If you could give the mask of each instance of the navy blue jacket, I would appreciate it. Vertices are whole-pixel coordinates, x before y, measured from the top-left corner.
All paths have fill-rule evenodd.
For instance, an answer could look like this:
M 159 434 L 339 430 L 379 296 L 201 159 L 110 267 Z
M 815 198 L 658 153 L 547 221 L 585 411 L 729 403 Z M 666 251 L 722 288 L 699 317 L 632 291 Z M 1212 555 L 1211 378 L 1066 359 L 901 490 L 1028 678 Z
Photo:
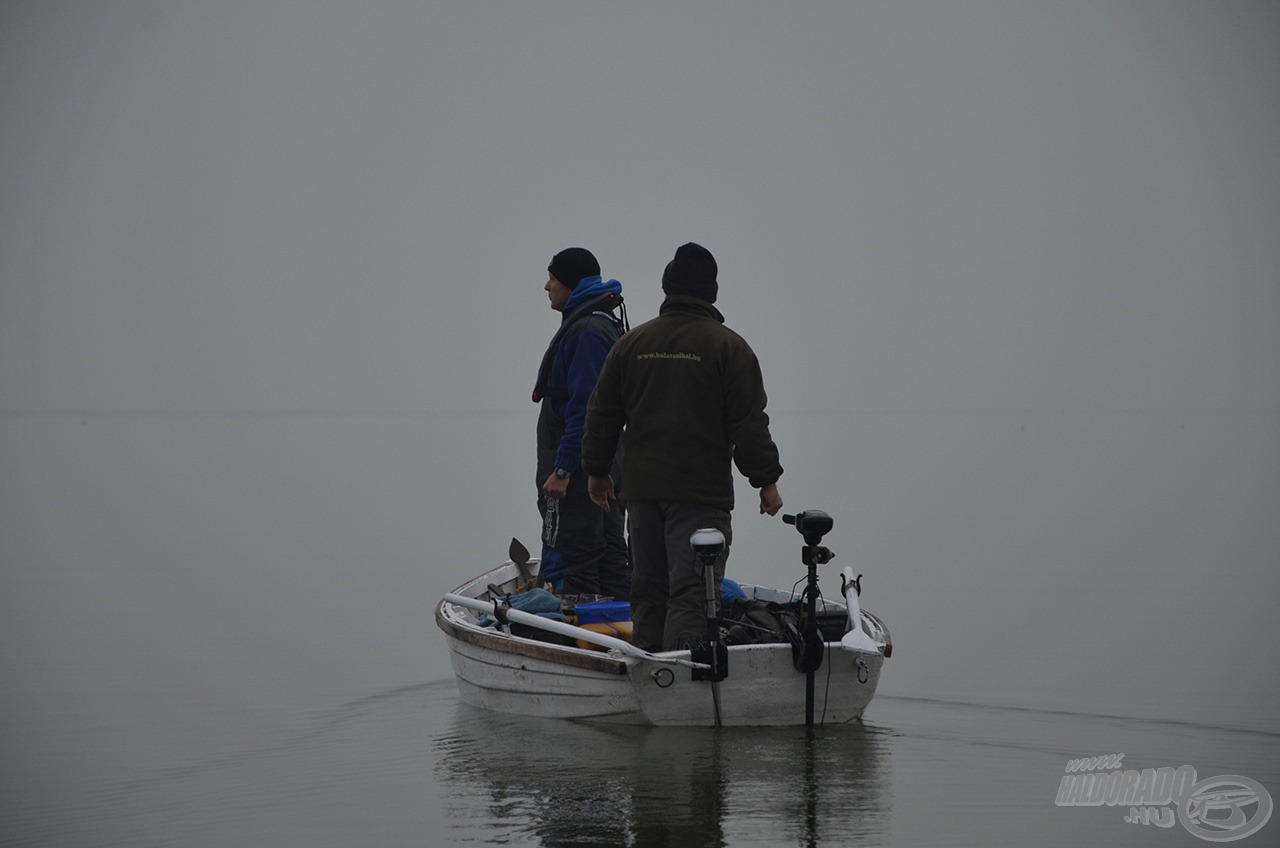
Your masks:
M 576 286 L 563 309 L 561 326 L 544 355 L 533 397 L 534 402 L 544 401 L 538 424 L 538 487 L 556 466 L 576 473 L 581 465 L 581 447 L 587 404 L 609 350 L 622 333 L 620 322 L 612 313 L 622 305 L 621 284 L 616 280 L 604 281 L 598 276 L 585 278 Z

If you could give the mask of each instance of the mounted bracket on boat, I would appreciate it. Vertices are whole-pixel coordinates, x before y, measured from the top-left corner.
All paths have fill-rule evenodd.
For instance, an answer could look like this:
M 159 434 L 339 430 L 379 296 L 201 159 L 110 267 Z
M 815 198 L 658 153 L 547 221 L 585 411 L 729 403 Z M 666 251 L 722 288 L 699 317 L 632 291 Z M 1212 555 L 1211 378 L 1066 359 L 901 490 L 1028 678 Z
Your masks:
M 510 601 L 508 595 L 500 599 L 495 597 L 491 599 L 493 608 L 492 614 L 495 619 L 503 625 L 510 625 L 509 617 L 507 613 L 511 608 Z
M 831 550 L 823 546 L 807 546 L 802 551 L 802 563 L 806 565 L 824 565 L 829 563 L 835 556 Z
M 717 640 L 713 642 L 700 638 L 689 644 L 690 657 L 691 661 L 708 666 L 706 670 L 695 668 L 691 674 L 691 679 L 695 681 L 709 681 L 716 684 L 728 676 L 728 652 L 724 642 Z

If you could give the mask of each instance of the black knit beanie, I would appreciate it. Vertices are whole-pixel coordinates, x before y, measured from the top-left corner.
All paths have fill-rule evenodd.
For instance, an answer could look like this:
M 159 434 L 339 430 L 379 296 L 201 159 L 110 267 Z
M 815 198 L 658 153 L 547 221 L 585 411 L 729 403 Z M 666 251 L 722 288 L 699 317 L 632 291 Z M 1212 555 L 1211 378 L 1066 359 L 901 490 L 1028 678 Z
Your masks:
M 556 254 L 548 267 L 549 273 L 559 282 L 570 289 L 574 289 L 583 278 L 600 275 L 600 267 L 597 260 L 591 252 L 583 248 L 577 247 L 570 247 Z
M 691 242 L 683 245 L 678 248 L 672 261 L 667 265 L 662 278 L 662 290 L 669 295 L 687 295 L 701 298 L 711 303 L 715 302 L 718 293 L 717 274 L 717 264 L 711 253 L 706 248 Z

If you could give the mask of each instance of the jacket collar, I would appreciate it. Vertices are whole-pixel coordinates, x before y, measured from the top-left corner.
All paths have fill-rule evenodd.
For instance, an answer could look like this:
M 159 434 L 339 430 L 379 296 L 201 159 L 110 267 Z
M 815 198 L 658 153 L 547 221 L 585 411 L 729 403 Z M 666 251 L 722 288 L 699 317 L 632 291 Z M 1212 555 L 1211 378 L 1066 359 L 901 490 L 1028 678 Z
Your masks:
M 668 295 L 659 308 L 659 315 L 678 313 L 711 318 L 720 323 L 724 323 L 724 317 L 716 307 L 708 301 L 698 297 L 683 295 Z

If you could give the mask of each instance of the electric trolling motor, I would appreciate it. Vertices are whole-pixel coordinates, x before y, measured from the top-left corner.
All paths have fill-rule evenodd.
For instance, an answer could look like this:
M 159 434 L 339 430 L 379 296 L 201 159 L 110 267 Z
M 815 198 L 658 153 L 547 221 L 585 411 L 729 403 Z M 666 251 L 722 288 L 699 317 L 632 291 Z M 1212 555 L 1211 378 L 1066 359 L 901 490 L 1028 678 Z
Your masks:
M 695 669 L 692 673 L 692 680 L 705 680 L 711 683 L 716 728 L 721 726 L 719 682 L 726 678 L 728 673 L 728 651 L 721 638 L 718 617 L 721 600 L 716 588 L 715 573 L 716 562 L 726 546 L 725 536 L 722 532 L 713 528 L 700 528 L 690 537 L 690 543 L 704 575 L 707 628 L 706 638 L 690 645 L 690 660 L 711 666 L 708 670 Z
M 816 606 L 818 594 L 817 566 L 829 563 L 834 555 L 829 549 L 820 545 L 823 537 L 832 530 L 834 521 L 828 514 L 820 510 L 807 510 L 795 515 L 783 515 L 784 522 L 793 525 L 804 536 L 805 546 L 802 551 L 802 561 L 808 568 L 806 587 L 803 594 L 805 613 L 802 631 L 803 647 L 793 652 L 793 659 L 796 669 L 806 674 L 806 726 L 812 726 L 814 717 L 814 703 L 815 673 L 822 663 L 825 645 L 818 628 Z
M 706 639 L 692 646 L 694 654 L 690 659 L 711 665 L 710 670 L 694 670 L 692 679 L 718 682 L 728 676 L 727 648 L 721 640 L 718 620 L 720 601 L 715 584 L 715 564 L 726 546 L 724 534 L 712 528 L 701 528 L 692 535 L 690 542 L 704 575 L 707 628 Z

